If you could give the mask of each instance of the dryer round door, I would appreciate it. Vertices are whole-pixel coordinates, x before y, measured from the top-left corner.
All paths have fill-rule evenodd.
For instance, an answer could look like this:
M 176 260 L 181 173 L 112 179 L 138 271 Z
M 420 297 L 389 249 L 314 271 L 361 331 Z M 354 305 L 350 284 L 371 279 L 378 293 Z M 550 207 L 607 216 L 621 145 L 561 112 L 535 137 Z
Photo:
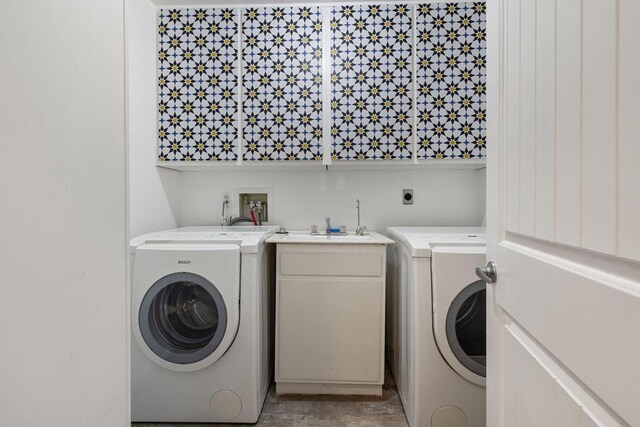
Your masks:
M 199 369 L 212 363 L 225 353 L 231 343 L 237 329 L 221 294 L 214 284 L 200 275 L 186 272 L 168 274 L 156 281 L 147 291 L 140 302 L 137 319 L 140 335 L 147 347 L 160 365 L 167 368 L 184 371 Z
M 486 284 L 482 281 L 476 281 L 467 286 L 454 298 L 449 307 L 446 318 L 446 334 L 449 347 L 454 356 L 463 367 L 477 376 L 486 377 Z

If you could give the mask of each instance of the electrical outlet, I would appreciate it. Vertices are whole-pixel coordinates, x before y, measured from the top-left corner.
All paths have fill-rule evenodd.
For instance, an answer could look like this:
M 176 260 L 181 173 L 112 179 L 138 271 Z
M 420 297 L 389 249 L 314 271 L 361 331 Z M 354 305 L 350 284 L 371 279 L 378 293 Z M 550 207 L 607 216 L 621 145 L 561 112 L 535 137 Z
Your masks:
M 402 192 L 402 196 L 403 204 L 406 205 L 412 205 L 414 200 L 413 193 L 413 189 L 403 189 Z

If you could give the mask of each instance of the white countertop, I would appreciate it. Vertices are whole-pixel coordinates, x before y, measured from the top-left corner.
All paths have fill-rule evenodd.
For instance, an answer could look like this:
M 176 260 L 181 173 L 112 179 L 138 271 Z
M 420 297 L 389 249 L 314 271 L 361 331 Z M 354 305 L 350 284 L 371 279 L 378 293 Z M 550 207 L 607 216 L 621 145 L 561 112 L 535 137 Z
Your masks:
M 149 233 L 131 239 L 130 244 L 130 251 L 132 252 L 139 246 L 146 243 L 184 243 L 225 244 L 237 244 L 240 248 L 242 253 L 257 253 L 260 244 L 265 241 L 268 236 L 280 228 L 276 226 L 261 226 L 257 227 L 249 226 L 195 226 L 193 227 L 186 227 Z
M 345 236 L 337 235 L 331 235 L 329 236 L 321 234 L 313 235 L 306 231 L 292 231 L 287 234 L 274 234 L 266 240 L 267 243 L 286 244 L 354 244 L 385 245 L 394 243 L 392 240 L 376 232 L 369 232 L 369 234 L 362 236 L 358 236 L 353 233 L 349 233 Z
M 486 247 L 486 232 L 485 228 L 479 227 L 389 227 L 385 230 L 389 236 L 406 245 L 410 250 L 413 257 L 421 257 L 430 258 L 432 254 L 432 249 L 445 246 L 450 247 Z

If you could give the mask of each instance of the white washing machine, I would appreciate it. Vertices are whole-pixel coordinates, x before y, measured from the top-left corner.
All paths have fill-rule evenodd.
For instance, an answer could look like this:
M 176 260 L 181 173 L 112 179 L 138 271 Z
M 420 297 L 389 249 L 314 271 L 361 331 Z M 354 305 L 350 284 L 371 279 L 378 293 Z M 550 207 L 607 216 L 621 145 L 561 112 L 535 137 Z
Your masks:
M 257 421 L 271 381 L 272 369 L 272 334 L 273 272 L 271 268 L 274 250 L 263 241 L 277 229 L 273 227 L 189 227 L 144 235 L 131 240 L 132 284 L 132 340 L 131 357 L 132 385 L 132 420 L 152 422 L 225 422 L 252 423 Z
M 387 229 L 387 233 L 397 244 L 389 246 L 387 288 L 387 340 L 388 358 L 409 423 L 413 427 L 482 427 L 486 426 L 485 391 L 486 341 L 486 285 L 475 277 L 475 267 L 486 265 L 486 241 L 484 228 L 417 228 L 395 227 Z

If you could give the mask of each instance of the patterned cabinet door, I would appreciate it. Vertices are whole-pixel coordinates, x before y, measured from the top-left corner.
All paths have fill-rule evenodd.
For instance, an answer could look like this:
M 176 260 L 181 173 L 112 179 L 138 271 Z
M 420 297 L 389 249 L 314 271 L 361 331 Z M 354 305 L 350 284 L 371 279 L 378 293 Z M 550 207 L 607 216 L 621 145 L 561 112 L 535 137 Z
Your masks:
M 238 80 L 237 75 L 237 45 L 238 35 L 236 11 L 232 9 L 160 9 L 159 14 L 159 46 L 158 57 L 159 97 L 158 101 L 159 117 L 159 161 L 224 160 L 235 160 L 237 156 L 235 145 L 237 135 L 236 124 Z
M 486 22 L 484 2 L 453 3 L 418 4 L 416 20 L 417 48 L 416 56 L 417 66 L 416 76 L 417 94 L 417 127 L 418 159 L 459 158 L 466 159 L 485 158 L 486 134 Z
M 412 39 L 411 35 L 412 25 L 411 8 L 404 4 L 333 6 L 330 25 L 331 29 L 332 84 L 331 93 L 332 124 L 331 128 L 332 150 L 332 159 L 383 160 L 412 159 Z
M 247 8 L 243 16 L 243 160 L 322 160 L 322 24 L 320 8 L 316 7 Z

